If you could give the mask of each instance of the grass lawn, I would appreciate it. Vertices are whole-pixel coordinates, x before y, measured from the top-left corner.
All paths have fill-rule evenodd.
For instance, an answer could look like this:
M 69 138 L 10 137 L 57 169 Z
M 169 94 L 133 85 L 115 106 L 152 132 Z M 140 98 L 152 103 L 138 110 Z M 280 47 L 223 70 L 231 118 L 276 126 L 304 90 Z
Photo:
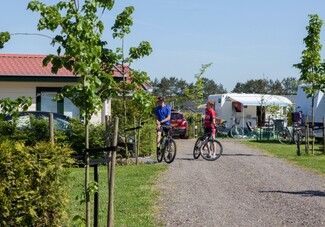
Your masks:
M 270 142 L 264 141 L 262 142 L 254 140 L 248 140 L 243 142 L 244 143 L 252 147 L 259 149 L 268 154 L 279 158 L 284 159 L 299 166 L 316 172 L 325 176 L 325 155 L 321 152 L 323 152 L 322 148 L 319 144 L 315 144 L 314 153 L 315 154 L 311 154 L 311 144 L 309 148 L 310 150 L 309 154 L 306 154 L 305 149 L 305 144 L 300 145 L 300 151 L 301 155 L 299 157 L 297 154 L 297 145 L 295 144 L 283 145 L 276 141 L 268 141 Z
M 118 166 L 116 167 L 114 199 L 114 222 L 115 226 L 155 226 L 155 214 L 156 210 L 155 205 L 158 200 L 159 192 L 154 189 L 156 181 L 160 174 L 167 169 L 167 165 L 163 164 L 139 164 L 141 165 Z M 86 206 L 84 202 L 82 202 L 84 187 L 84 168 L 75 168 L 71 169 L 69 191 L 70 200 L 69 205 L 69 219 L 71 220 L 78 215 L 83 218 L 87 215 L 85 215 Z M 101 166 L 99 170 L 99 226 L 106 226 L 107 220 L 108 207 L 107 170 L 106 166 Z M 83 226 L 80 222 L 76 222 L 70 226 Z M 93 180 L 93 168 L 91 168 L 91 172 L 90 179 Z M 91 202 L 93 203 L 94 199 L 92 195 Z M 93 204 L 91 212 L 93 216 Z

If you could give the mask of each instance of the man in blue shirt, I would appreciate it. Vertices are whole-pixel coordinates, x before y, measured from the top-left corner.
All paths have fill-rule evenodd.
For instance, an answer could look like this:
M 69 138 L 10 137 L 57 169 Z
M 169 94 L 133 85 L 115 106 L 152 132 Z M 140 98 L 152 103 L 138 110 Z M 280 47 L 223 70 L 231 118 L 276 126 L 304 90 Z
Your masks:
M 170 125 L 171 113 L 171 108 L 170 106 L 165 104 L 164 102 L 164 98 L 162 97 L 158 97 L 156 100 L 158 104 L 158 105 L 154 110 L 154 112 L 156 116 L 156 122 L 157 134 L 156 138 L 157 146 L 157 152 L 161 151 L 160 150 L 159 148 L 160 146 L 160 141 L 163 128 L 162 129 L 161 125 Z

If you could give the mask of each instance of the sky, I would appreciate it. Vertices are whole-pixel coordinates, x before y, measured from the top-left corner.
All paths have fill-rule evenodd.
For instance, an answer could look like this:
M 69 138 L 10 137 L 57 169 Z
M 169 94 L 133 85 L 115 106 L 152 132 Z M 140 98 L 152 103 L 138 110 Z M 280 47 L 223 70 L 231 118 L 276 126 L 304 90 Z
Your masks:
M 306 27 L 309 23 L 309 14 L 318 14 L 321 19 L 325 21 L 325 0 L 180 0 L 115 0 L 115 5 L 113 11 L 106 11 L 102 19 L 106 28 L 102 38 L 108 42 L 108 47 L 113 49 L 122 45 L 121 40 L 113 40 L 110 29 L 114 22 L 116 15 L 126 7 L 131 5 L 135 7 L 133 16 L 134 24 L 131 28 L 131 33 L 124 38 L 124 49 L 136 46 L 142 41 L 149 41 L 153 49 L 152 54 L 136 61 L 130 67 L 134 69 L 146 71 L 152 80 L 157 79 L 174 77 L 185 80 L 189 83 L 195 82 L 195 75 L 199 73 L 203 64 L 213 63 L 202 76 L 224 86 L 229 93 L 234 88 L 237 82 L 242 83 L 252 79 L 264 79 L 281 80 L 288 77 L 300 78 L 299 70 L 292 65 L 301 62 L 302 51 L 306 48 L 303 40 L 307 35 Z M 12 34 L 21 33 L 37 33 L 53 37 L 53 34 L 45 31 L 37 31 L 38 14 L 27 10 L 27 5 L 30 0 L 2 0 L 0 11 L 0 31 L 7 31 Z M 13 35 L 11 39 L 0 52 L 1 53 L 38 54 L 55 53 L 56 48 L 50 45 L 51 40 L 42 36 Z M 321 44 L 325 45 L 325 29 L 323 24 L 321 35 Z M 42 0 L 46 4 L 58 2 L 53 0 Z M 325 57 L 325 46 L 321 52 L 323 60 Z

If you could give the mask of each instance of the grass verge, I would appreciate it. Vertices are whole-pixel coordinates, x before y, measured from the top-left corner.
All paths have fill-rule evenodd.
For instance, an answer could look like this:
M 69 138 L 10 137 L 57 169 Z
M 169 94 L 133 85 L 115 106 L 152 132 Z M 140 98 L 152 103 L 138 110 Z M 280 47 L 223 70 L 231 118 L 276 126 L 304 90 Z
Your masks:
M 249 140 L 242 142 L 250 146 L 263 151 L 272 156 L 286 160 L 299 166 L 316 172 L 325 176 L 325 156 L 323 153 L 322 146 L 315 144 L 314 154 L 311 154 L 311 151 L 310 151 L 308 155 L 305 151 L 305 144 L 300 145 L 300 151 L 301 155 L 299 157 L 297 154 L 297 145 L 295 144 L 284 145 L 277 142 L 272 141 L 268 142 L 262 142 L 254 140 Z M 311 145 L 309 149 L 311 150 Z
M 114 226 L 155 226 L 155 209 L 156 201 L 158 201 L 159 192 L 154 189 L 158 175 L 167 169 L 167 165 L 159 164 L 154 164 L 150 165 L 146 164 L 139 164 L 141 165 L 116 166 L 114 198 Z M 82 168 L 71 169 L 70 179 L 71 179 L 69 194 L 70 195 L 69 212 L 69 219 L 80 217 L 84 218 L 86 216 L 85 211 L 86 204 L 83 202 L 84 180 L 84 169 Z M 99 222 L 98 226 L 106 226 L 107 220 L 108 207 L 107 170 L 106 166 L 99 167 Z M 81 222 L 77 220 L 70 224 L 72 226 L 81 226 Z M 91 167 L 91 172 L 90 179 L 93 179 L 93 172 Z M 93 195 L 91 198 L 91 203 L 93 203 Z M 92 204 L 92 216 L 94 210 Z

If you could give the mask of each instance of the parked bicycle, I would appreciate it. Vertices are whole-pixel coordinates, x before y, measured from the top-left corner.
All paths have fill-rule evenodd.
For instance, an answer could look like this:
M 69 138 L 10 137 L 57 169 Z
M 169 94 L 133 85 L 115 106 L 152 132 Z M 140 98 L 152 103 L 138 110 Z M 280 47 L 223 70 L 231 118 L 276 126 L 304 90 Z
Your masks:
M 302 132 L 304 127 L 298 126 L 295 122 L 292 127 L 286 127 L 282 130 L 280 130 L 277 134 L 278 141 L 282 144 L 289 144 L 293 142 L 297 143 L 298 138 L 302 138 L 303 136 Z
M 221 124 L 217 124 L 216 127 L 218 137 L 219 136 L 225 137 L 229 136 L 233 138 L 240 138 L 244 137 L 244 130 L 243 128 L 239 126 L 241 120 L 235 119 L 233 125 L 229 128 L 228 129 L 226 125 L 227 121 L 223 121 Z
M 222 144 L 216 139 L 212 140 L 212 134 L 210 131 L 209 133 L 205 133 L 200 137 L 197 140 L 194 146 L 193 153 L 194 159 L 198 159 L 201 155 L 205 160 L 212 161 L 213 161 L 217 159 L 222 155 L 223 149 Z
M 169 164 L 173 162 L 176 156 L 176 143 L 173 139 L 172 137 L 172 133 L 171 126 L 164 125 L 160 126 L 163 128 L 160 143 L 160 149 L 161 150 L 157 151 L 157 161 L 160 162 L 164 159 L 165 162 Z
M 242 138 L 244 135 L 244 130 L 243 128 L 239 126 L 240 122 L 240 119 L 235 118 L 234 121 L 234 122 L 230 129 L 230 136 L 234 138 Z
M 229 135 L 229 131 L 231 130 L 227 129 L 226 125 L 227 121 L 223 121 L 219 124 L 217 124 L 215 125 L 216 129 L 217 135 L 221 137 L 227 137 Z

